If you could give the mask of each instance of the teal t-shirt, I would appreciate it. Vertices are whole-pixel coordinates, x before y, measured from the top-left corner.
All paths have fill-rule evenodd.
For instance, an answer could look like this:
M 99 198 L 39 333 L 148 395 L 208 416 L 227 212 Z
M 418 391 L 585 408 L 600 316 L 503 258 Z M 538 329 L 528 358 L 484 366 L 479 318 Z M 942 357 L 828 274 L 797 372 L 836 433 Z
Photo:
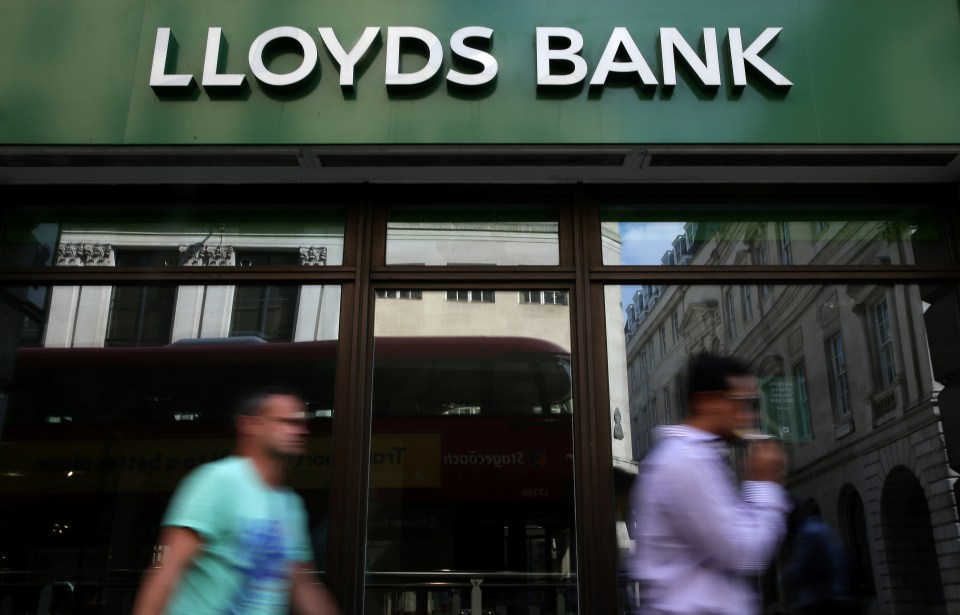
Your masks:
M 165 611 L 167 615 L 270 615 L 287 613 L 293 563 L 312 561 L 312 553 L 306 533 L 306 515 L 301 498 L 288 488 L 273 488 L 264 483 L 250 459 L 240 457 L 230 457 L 201 466 L 189 474 L 178 487 L 161 525 L 191 528 L 203 539 L 203 548 L 182 577 Z

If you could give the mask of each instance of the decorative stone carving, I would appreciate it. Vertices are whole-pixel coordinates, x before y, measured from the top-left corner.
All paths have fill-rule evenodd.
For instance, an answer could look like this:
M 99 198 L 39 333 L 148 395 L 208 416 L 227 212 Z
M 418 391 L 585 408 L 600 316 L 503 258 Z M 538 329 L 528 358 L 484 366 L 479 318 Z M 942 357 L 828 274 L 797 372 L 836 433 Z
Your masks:
M 104 244 L 96 243 L 89 247 L 88 259 L 87 264 L 94 266 L 111 266 L 115 265 L 113 247 L 109 244 Z
M 57 246 L 57 266 L 115 266 L 115 254 L 111 244 L 89 243 L 64 243 Z
M 624 440 L 624 433 L 621 422 L 622 419 L 621 414 L 619 407 L 616 406 L 614 416 L 614 438 L 620 440 Z
M 327 247 L 308 246 L 310 247 L 300 247 L 299 251 L 300 257 L 300 266 L 321 266 L 326 264 L 327 256 Z
M 235 252 L 233 246 L 213 246 L 195 245 L 183 245 L 179 246 L 179 262 L 181 266 L 231 266 L 235 265 Z

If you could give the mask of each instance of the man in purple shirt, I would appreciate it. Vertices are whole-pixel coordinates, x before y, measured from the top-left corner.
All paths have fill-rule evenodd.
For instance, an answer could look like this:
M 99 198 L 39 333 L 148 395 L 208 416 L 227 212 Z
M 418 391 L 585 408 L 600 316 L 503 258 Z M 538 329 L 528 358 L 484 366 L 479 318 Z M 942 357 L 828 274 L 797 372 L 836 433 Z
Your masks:
M 658 441 L 642 463 L 631 496 L 636 549 L 630 563 L 630 574 L 639 584 L 637 615 L 747 615 L 761 611 L 755 578 L 767 569 L 784 534 L 791 502 L 781 484 L 785 474 L 785 457 L 781 445 L 768 441 L 753 441 L 747 451 L 743 470 L 744 482 L 738 486 L 728 460 L 730 444 L 756 423 L 757 381 L 747 366 L 734 359 L 702 354 L 692 360 L 688 376 L 690 411 L 684 424 L 658 428 Z

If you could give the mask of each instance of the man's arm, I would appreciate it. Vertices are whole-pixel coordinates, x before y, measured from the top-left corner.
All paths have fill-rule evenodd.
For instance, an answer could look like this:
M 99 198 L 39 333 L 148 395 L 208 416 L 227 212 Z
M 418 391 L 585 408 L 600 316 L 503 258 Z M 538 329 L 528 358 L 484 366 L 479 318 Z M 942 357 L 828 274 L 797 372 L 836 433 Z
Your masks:
M 749 471 L 753 480 L 744 483 L 742 494 L 736 491 L 726 475 L 718 471 L 720 462 L 709 453 L 692 459 L 678 450 L 663 469 L 658 488 L 665 492 L 670 512 L 670 521 L 688 543 L 710 557 L 713 562 L 724 568 L 743 574 L 758 574 L 763 572 L 771 560 L 785 530 L 789 501 L 781 486 L 771 478 L 781 475 L 784 469 L 772 460 L 778 453 L 774 447 L 761 447 L 755 460 L 758 466 Z
M 147 572 L 142 582 L 131 615 L 160 615 L 166 607 L 172 593 L 184 572 L 202 548 L 202 539 L 194 530 L 182 527 L 165 527 L 161 534 L 159 543 L 167 546 L 161 567 L 152 569 Z
M 339 609 L 330 593 L 319 580 L 312 564 L 308 562 L 301 562 L 294 565 L 292 580 L 292 588 L 291 603 L 293 612 L 299 615 L 340 615 Z

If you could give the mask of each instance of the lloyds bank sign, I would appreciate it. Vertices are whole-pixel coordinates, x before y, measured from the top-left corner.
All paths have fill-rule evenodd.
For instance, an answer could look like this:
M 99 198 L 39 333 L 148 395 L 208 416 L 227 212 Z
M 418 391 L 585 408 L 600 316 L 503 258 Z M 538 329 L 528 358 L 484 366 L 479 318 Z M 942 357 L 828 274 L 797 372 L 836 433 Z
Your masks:
M 960 17 L 956 0 L 278 0 L 0 0 L 0 144 L 107 145 L 379 145 L 806 144 L 959 144 L 960 137 Z
M 794 83 L 763 57 L 782 34 L 782 27 L 772 25 L 746 35 L 740 27 L 717 28 L 704 26 L 693 41 L 675 27 L 654 28 L 656 58 L 644 57 L 635 31 L 621 25 L 611 28 L 599 59 L 592 63 L 583 56 L 585 36 L 575 28 L 559 26 L 534 27 L 529 57 L 502 57 L 497 53 L 494 29 L 483 26 L 466 26 L 456 30 L 447 38 L 421 27 L 365 27 L 358 40 L 348 42 L 332 27 L 318 27 L 312 30 L 291 26 L 272 27 L 256 36 L 245 51 L 246 72 L 221 71 L 234 47 L 226 44 L 229 33 L 219 26 L 207 27 L 202 70 L 196 74 L 179 69 L 170 46 L 176 35 L 170 27 L 157 27 L 149 83 L 159 94 L 200 86 L 220 93 L 239 92 L 251 77 L 263 88 L 297 88 L 316 78 L 318 71 L 337 81 L 344 91 L 354 91 L 358 86 L 358 66 L 371 61 L 376 54 L 383 53 L 385 68 L 382 86 L 393 92 L 441 80 L 460 88 L 487 88 L 502 70 L 510 70 L 515 63 L 534 63 L 537 89 L 560 89 L 588 85 L 592 89 L 603 89 L 615 75 L 619 83 L 630 79 L 643 88 L 669 90 L 677 85 L 678 66 L 686 69 L 696 87 L 709 91 L 721 87 L 725 74 L 734 90 L 760 84 L 785 93 Z M 270 68 L 271 49 L 292 50 L 297 57 L 296 67 L 280 72 Z M 320 50 L 325 50 L 335 75 L 320 67 Z M 449 65 L 445 68 L 444 56 L 448 51 Z

